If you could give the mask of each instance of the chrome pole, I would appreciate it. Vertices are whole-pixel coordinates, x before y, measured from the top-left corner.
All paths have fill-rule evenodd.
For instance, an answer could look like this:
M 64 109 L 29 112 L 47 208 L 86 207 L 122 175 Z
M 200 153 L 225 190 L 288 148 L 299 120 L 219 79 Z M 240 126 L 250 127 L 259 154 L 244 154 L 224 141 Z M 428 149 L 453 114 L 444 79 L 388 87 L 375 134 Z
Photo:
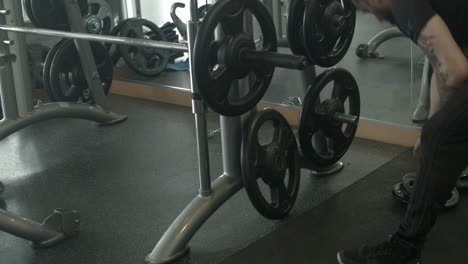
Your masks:
M 14 32 L 29 34 L 50 36 L 53 37 L 57 37 L 71 39 L 85 40 L 92 41 L 122 45 L 135 46 L 147 47 L 152 48 L 158 48 L 170 50 L 181 51 L 188 52 L 188 48 L 186 44 L 175 43 L 169 42 L 159 41 L 144 39 L 139 39 L 123 37 L 109 36 L 99 35 L 87 33 L 66 32 L 62 31 L 35 28 L 23 27 L 0 25 L 0 30 Z

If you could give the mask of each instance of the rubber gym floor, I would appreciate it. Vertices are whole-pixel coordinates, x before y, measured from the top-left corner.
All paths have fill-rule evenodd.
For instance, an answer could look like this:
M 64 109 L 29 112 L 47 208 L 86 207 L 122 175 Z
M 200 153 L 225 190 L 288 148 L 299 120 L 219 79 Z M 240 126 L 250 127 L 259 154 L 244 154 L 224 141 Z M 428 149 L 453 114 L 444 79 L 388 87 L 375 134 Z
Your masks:
M 41 222 L 54 208 L 78 209 L 81 213 L 82 224 L 78 235 L 54 247 L 39 250 L 31 248 L 28 242 L 0 231 L 0 263 L 13 264 L 76 264 L 80 263 L 121 264 L 141 263 L 177 215 L 197 193 L 198 188 L 193 117 L 189 109 L 158 103 L 111 95 L 110 101 L 115 111 L 129 114 L 129 121 L 115 126 L 102 128 L 91 122 L 65 119 L 45 122 L 27 128 L 0 142 L 0 178 L 6 185 L 6 190 L 0 199 L 1 206 L 12 212 Z M 301 189 L 297 203 L 290 216 L 282 221 L 270 221 L 263 218 L 253 209 L 244 190 L 233 197 L 208 221 L 191 242 L 191 255 L 176 263 L 335 263 L 335 252 L 342 247 L 358 246 L 365 242 L 380 240 L 395 229 L 404 211 L 403 207 L 392 199 L 390 190 L 403 173 L 416 169 L 407 148 L 358 139 L 343 160 L 347 167 L 336 175 L 320 178 L 310 175 L 309 171 L 303 170 Z M 453 263 L 466 263 L 467 227 L 463 223 L 468 216 L 466 208 L 468 204 L 464 196 L 459 206 L 442 217 L 427 247 L 425 263 L 444 263 L 448 259 Z M 212 177 L 220 175 L 222 171 L 220 137 L 216 136 L 210 142 Z M 209 128 L 218 128 L 217 117 L 209 116 Z

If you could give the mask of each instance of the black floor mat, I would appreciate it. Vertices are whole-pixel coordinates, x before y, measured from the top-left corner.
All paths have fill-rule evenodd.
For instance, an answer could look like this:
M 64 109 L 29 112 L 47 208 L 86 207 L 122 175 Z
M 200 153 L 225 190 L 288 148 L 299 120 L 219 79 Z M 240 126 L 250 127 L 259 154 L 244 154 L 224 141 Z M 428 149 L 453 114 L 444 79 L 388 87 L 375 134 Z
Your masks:
M 279 229 L 222 262 L 223 264 L 238 263 L 266 263 L 270 264 L 283 263 L 337 263 L 336 254 L 339 249 L 346 248 L 358 247 L 366 243 L 374 243 L 380 241 L 396 230 L 404 214 L 404 207 L 392 198 L 391 191 L 393 184 L 398 181 L 402 174 L 415 169 L 415 164 L 409 152 L 398 157 L 347 189 L 303 215 L 279 228 Z M 441 263 L 461 264 L 468 263 L 468 225 L 463 224 L 468 220 L 468 198 L 465 194 L 458 207 L 442 215 L 430 236 L 423 255 L 424 264 Z

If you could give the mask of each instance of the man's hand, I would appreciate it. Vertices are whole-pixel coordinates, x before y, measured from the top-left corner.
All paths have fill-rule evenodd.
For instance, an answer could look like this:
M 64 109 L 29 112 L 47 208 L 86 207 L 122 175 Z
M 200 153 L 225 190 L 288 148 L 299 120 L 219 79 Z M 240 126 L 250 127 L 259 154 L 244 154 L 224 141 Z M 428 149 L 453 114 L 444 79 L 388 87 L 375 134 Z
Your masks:
M 418 39 L 418 44 L 424 51 L 430 60 L 434 70 L 434 73 L 437 78 L 437 84 L 439 88 L 440 101 L 442 107 L 448 101 L 453 92 L 465 82 L 468 80 L 468 62 L 461 49 L 455 41 L 446 24 L 439 15 L 434 15 L 428 22 L 421 32 Z

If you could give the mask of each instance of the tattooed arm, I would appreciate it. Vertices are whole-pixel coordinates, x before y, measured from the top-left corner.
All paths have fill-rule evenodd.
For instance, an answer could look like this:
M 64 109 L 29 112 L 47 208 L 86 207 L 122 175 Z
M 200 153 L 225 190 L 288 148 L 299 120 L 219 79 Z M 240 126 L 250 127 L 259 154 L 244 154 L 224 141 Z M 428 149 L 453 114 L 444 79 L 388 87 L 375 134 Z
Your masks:
M 421 32 L 418 39 L 418 45 L 422 48 L 429 59 L 433 67 L 439 90 L 440 102 L 442 106 L 446 104 L 455 89 L 460 88 L 468 79 L 468 62 L 459 46 L 455 41 L 448 28 L 440 16 L 436 15 L 430 19 Z

